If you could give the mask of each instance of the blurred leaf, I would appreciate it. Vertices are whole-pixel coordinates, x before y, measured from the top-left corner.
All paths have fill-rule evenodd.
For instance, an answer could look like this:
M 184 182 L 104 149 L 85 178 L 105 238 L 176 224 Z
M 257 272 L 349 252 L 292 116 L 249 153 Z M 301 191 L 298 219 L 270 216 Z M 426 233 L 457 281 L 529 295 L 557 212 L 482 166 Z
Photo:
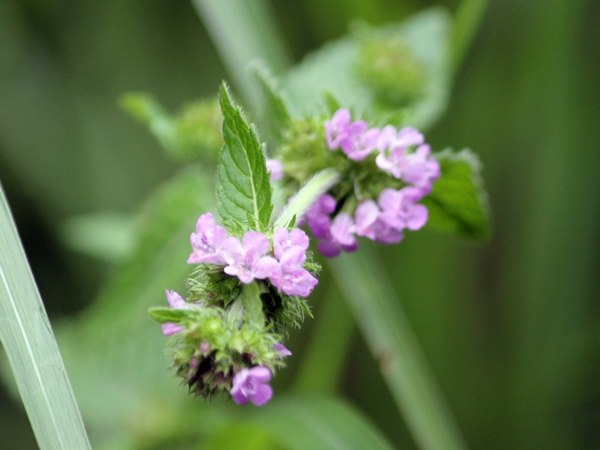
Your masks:
M 200 100 L 186 105 L 178 116 L 170 115 L 151 94 L 131 92 L 122 96 L 120 100 L 121 107 L 147 126 L 162 146 L 174 160 L 182 162 L 193 162 L 216 159 L 222 140 L 220 132 L 222 117 L 216 99 Z
M 489 238 L 490 230 L 487 195 L 483 189 L 482 180 L 480 176 L 481 166 L 477 156 L 468 149 L 455 153 L 448 149 L 435 155 L 440 164 L 442 177 L 434 183 L 432 193 L 421 201 L 429 209 L 429 219 L 427 223 L 427 227 L 475 239 L 482 240 Z
M 269 223 L 273 206 L 271 199 L 272 195 L 272 190 L 266 165 L 266 160 L 264 149 L 260 143 L 254 126 L 248 126 L 242 114 L 241 108 L 233 104 L 227 88 L 223 83 L 220 92 L 220 99 L 221 109 L 224 117 L 223 128 L 223 136 L 225 143 L 221 151 L 219 166 L 219 183 L 217 187 L 218 203 L 218 208 L 222 219 L 225 224 L 241 226 L 245 230 L 251 229 L 260 230 L 265 230 Z
M 157 433 L 171 426 L 170 416 L 187 395 L 167 372 L 168 362 L 161 357 L 166 340 L 158 327 L 147 315 L 148 306 L 166 304 L 165 289 L 183 288 L 184 280 L 191 270 L 186 261 L 190 251 L 189 236 L 199 215 L 208 210 L 213 210 L 214 186 L 211 175 L 195 167 L 188 167 L 158 189 L 143 206 L 136 218 L 136 246 L 129 258 L 120 265 L 91 308 L 76 322 L 63 323 L 57 330 L 57 336 L 85 418 L 91 430 L 108 439 L 115 433 L 130 433 L 133 428 L 139 433 Z
M 134 245 L 134 225 L 132 217 L 114 212 L 100 212 L 90 214 L 75 216 L 65 220 L 62 224 L 60 232 L 62 240 L 74 250 L 111 263 L 119 262 L 129 255 Z
M 148 125 L 152 134 L 157 138 L 159 142 L 164 148 L 169 150 L 176 149 L 178 140 L 176 126 L 174 118 L 164 109 L 152 94 L 137 92 L 131 92 L 125 94 L 120 98 L 119 102 L 122 108 L 133 116 L 142 123 Z
M 34 279 L 2 189 L 0 189 L 0 341 L 8 359 L 20 394 L 40 449 L 47 450 L 68 448 L 87 449 L 91 448 L 76 400 L 73 394 L 65 366 Z
M 411 17 L 403 23 L 379 28 L 373 28 L 368 32 L 397 37 L 405 42 L 410 53 L 423 69 L 423 86 L 421 95 L 405 108 L 395 107 L 378 102 L 372 89 L 357 77 L 355 72 L 359 51 L 359 39 L 355 37 L 347 37 L 334 42 L 307 56 L 304 61 L 289 72 L 284 80 L 284 91 L 289 97 L 291 106 L 303 112 L 315 111 L 320 104 L 322 92 L 327 90 L 343 107 L 350 108 L 360 115 L 370 110 L 376 110 L 385 118 L 403 117 L 401 125 L 409 125 L 424 129 L 432 125 L 446 109 L 450 86 L 450 64 L 448 56 L 448 44 L 451 18 L 445 10 L 440 8 L 431 8 Z
M 418 340 L 398 300 L 398 296 L 370 242 L 363 242 L 360 251 L 353 254 L 346 254 L 330 261 L 333 272 L 339 286 L 369 347 L 372 354 L 380 363 L 380 369 L 398 408 L 402 413 L 418 447 L 424 450 L 464 450 L 466 446 L 442 393 L 424 355 Z
M 370 105 L 374 102 L 374 96 L 370 89 L 353 75 L 355 61 L 357 57 L 358 47 L 356 40 L 350 36 L 327 44 L 318 50 L 307 55 L 300 64 L 291 69 L 284 77 L 282 81 L 282 87 L 290 102 L 290 106 L 300 113 L 316 113 L 321 103 L 322 93 L 326 90 L 342 107 L 352 108 L 359 113 L 369 109 Z
M 325 89 L 322 93 L 323 101 L 325 105 L 327 112 L 332 116 L 337 110 L 341 108 L 341 107 L 338 101 L 332 93 L 326 90 Z
M 203 450 L 238 450 L 242 449 L 247 450 L 284 450 L 286 449 L 273 440 L 272 435 L 260 427 L 244 424 L 234 424 L 211 436 L 203 448 Z
M 254 410 L 248 417 L 249 422 L 260 425 L 263 429 L 269 432 L 290 450 L 302 450 L 311 449 L 328 450 L 350 449 L 389 450 L 393 448 L 386 439 L 366 418 L 353 408 L 350 404 L 336 398 L 324 396 L 303 396 L 275 400 L 259 410 Z
M 266 66 L 262 64 L 257 63 L 252 66 L 252 72 L 260 84 L 264 101 L 264 105 L 262 115 L 266 130 L 270 137 L 276 141 L 280 141 L 284 130 L 288 128 L 291 122 L 290 114 L 288 107 L 281 94 L 275 86 L 275 82 Z

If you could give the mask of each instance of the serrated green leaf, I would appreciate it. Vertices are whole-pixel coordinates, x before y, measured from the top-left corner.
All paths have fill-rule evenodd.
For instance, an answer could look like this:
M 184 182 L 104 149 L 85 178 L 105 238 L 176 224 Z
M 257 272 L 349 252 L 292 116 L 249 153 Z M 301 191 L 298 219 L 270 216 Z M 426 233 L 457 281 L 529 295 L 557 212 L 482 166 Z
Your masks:
M 310 113 L 318 112 L 323 91 L 327 91 L 335 97 L 343 107 L 352 109 L 358 116 L 370 114 L 372 119 L 379 121 L 378 125 L 389 123 L 401 126 L 411 125 L 422 130 L 432 125 L 446 109 L 450 91 L 451 67 L 448 53 L 448 45 L 451 22 L 451 17 L 446 10 L 436 7 L 421 12 L 410 17 L 404 22 L 379 28 L 371 28 L 367 31 L 375 35 L 394 36 L 402 39 L 423 70 L 423 85 L 421 95 L 405 107 L 380 103 L 373 89 L 357 77 L 356 66 L 359 56 L 360 38 L 352 36 L 346 37 L 326 45 L 308 56 L 283 78 L 283 89 L 290 101 L 290 106 L 301 112 Z
M 281 141 L 282 135 L 289 126 L 291 122 L 291 116 L 287 105 L 281 94 L 275 86 L 275 82 L 266 66 L 262 64 L 256 63 L 252 66 L 251 70 L 258 82 L 262 90 L 263 100 L 264 105 L 262 114 L 264 124 L 266 125 L 267 131 L 274 141 Z
M 247 124 L 239 107 L 233 104 L 227 86 L 223 82 L 220 92 L 220 105 L 224 118 L 222 131 L 225 144 L 221 150 L 218 172 L 219 176 L 219 183 L 217 188 L 218 202 L 218 209 L 224 224 L 230 228 L 254 229 L 267 230 L 273 206 L 271 201 L 272 190 L 266 165 L 266 159 L 263 147 L 261 146 L 255 129 Z
M 447 150 L 435 155 L 440 164 L 442 176 L 439 180 L 435 182 L 431 194 L 423 199 L 422 203 L 428 207 L 429 215 L 427 227 L 453 233 L 460 236 L 483 240 L 488 238 L 490 234 L 489 218 L 486 193 L 483 189 L 480 175 L 481 165 L 476 155 L 467 149 L 457 153 Z
M 189 314 L 190 310 L 179 309 L 167 307 L 151 307 L 148 311 L 152 319 L 157 322 L 161 324 L 172 322 L 177 323 L 187 315 Z

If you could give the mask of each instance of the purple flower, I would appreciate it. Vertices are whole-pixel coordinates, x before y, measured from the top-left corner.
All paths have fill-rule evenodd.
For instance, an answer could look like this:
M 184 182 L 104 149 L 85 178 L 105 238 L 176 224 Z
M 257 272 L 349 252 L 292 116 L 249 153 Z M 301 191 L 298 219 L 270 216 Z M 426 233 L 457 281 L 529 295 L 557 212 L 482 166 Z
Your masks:
M 380 133 L 379 129 L 374 128 L 367 130 L 368 124 L 363 121 L 356 121 L 349 126 L 346 136 L 341 140 L 341 147 L 344 152 L 350 159 L 358 161 L 363 160 L 377 147 L 378 139 Z
M 264 263 L 271 263 L 272 258 L 264 255 L 269 252 L 270 246 L 269 239 L 263 234 L 256 231 L 249 231 L 244 234 L 241 244 L 237 238 L 233 237 L 226 239 L 223 245 L 223 254 L 227 265 L 224 269 L 224 272 L 232 276 L 237 276 L 243 283 L 248 284 L 252 282 L 255 278 L 260 279 L 266 278 L 265 268 Z
M 257 366 L 250 369 L 244 368 L 238 371 L 235 375 L 232 383 L 231 394 L 235 402 L 240 405 L 246 404 L 249 400 L 257 406 L 261 406 L 268 402 L 272 397 L 273 392 L 271 387 L 268 383 L 272 376 L 270 369 L 263 366 Z
M 348 252 L 354 252 L 358 247 L 358 242 L 354 235 L 354 222 L 352 218 L 349 214 L 343 212 L 338 214 L 332 222 L 329 231 L 329 235 L 324 238 L 317 246 L 320 252 L 325 256 L 331 258 L 338 256 L 341 250 Z
M 438 179 L 441 175 L 439 162 L 433 157 L 429 158 L 430 152 L 430 145 L 420 145 L 414 153 L 406 155 L 402 164 L 402 180 L 420 189 L 424 195 L 430 194 L 432 187 L 432 183 Z
M 376 159 L 376 163 L 381 170 L 391 173 L 396 178 L 400 178 L 402 174 L 403 164 L 406 154 L 407 148 L 414 145 L 421 145 L 424 141 L 423 135 L 415 129 L 411 127 L 402 128 L 397 134 L 394 126 L 388 125 L 380 132 L 377 147 L 380 152 Z
M 336 200 L 331 196 L 323 193 L 315 202 L 307 212 L 305 216 L 308 223 L 308 226 L 316 239 L 325 239 L 329 237 L 330 233 L 331 220 L 329 214 L 333 213 L 336 207 Z
M 286 348 L 283 344 L 279 343 L 274 345 L 274 349 L 281 357 L 290 356 L 292 355 L 292 352 Z
M 331 121 L 326 121 L 325 124 L 328 148 L 332 150 L 339 148 L 341 141 L 346 137 L 350 123 L 351 117 L 350 112 L 346 109 L 339 109 L 334 114 Z
M 306 259 L 305 248 L 297 246 L 292 246 L 283 253 L 278 264 L 269 266 L 269 278 L 274 286 L 288 295 L 298 295 L 306 298 L 318 283 L 318 280 L 308 271 L 302 267 Z M 267 270 L 265 263 L 265 271 Z
M 405 228 L 412 230 L 416 230 L 422 228 L 428 220 L 428 209 L 423 205 L 415 204 L 424 196 L 420 189 L 408 186 L 398 191 L 391 189 L 386 189 L 382 191 L 379 197 L 379 205 L 383 211 L 379 217 L 382 221 L 391 227 L 399 231 Z
M 211 213 L 205 213 L 199 217 L 196 226 L 196 233 L 192 233 L 190 238 L 193 251 L 189 257 L 186 263 L 195 264 L 206 263 L 222 265 L 226 263 L 221 249 L 223 244 L 227 237 L 226 230 L 221 226 L 215 224 L 215 219 Z
M 356 234 L 360 236 L 365 236 L 379 243 L 388 244 L 397 243 L 401 241 L 403 237 L 402 232 L 391 227 L 380 218 L 381 211 L 373 200 L 367 200 L 360 203 L 355 212 L 355 226 Z
M 273 244 L 275 257 L 280 260 L 283 253 L 292 246 L 298 246 L 307 251 L 309 244 L 309 239 L 305 232 L 299 229 L 294 229 L 290 232 L 284 228 L 278 228 L 274 231 L 273 238 Z
M 282 179 L 284 175 L 283 167 L 283 163 L 275 159 L 271 159 L 267 158 L 266 163 L 267 171 L 271 172 L 270 181 L 277 181 Z
M 166 296 L 169 304 L 171 308 L 178 309 L 190 309 L 191 305 L 186 302 L 179 294 L 173 291 L 166 290 Z M 168 322 L 161 325 L 163 335 L 168 336 L 178 333 L 184 330 L 184 328 L 176 323 L 172 322 Z

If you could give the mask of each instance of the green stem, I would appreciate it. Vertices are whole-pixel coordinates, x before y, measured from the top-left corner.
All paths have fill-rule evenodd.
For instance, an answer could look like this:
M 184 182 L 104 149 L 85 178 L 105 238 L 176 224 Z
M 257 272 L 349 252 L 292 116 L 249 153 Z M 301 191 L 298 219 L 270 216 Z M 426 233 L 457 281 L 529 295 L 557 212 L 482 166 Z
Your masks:
M 0 340 L 5 350 L 26 410 L 40 449 L 56 450 L 91 449 L 86 433 L 56 341 L 53 334 L 39 293 L 22 247 L 3 192 L 0 187 Z
M 338 288 L 334 284 L 330 284 L 327 289 L 323 307 L 317 311 L 317 320 L 298 375 L 295 387 L 296 391 L 309 392 L 330 393 L 335 391 L 339 381 L 351 340 L 352 334 L 355 328 L 352 314 L 343 300 Z
M 398 296 L 372 246 L 365 242 L 356 254 L 348 255 L 332 260 L 330 265 L 340 288 L 373 355 L 379 359 L 382 374 L 393 396 L 397 406 L 402 413 L 419 447 L 425 450 L 463 450 L 467 448 L 443 395 L 428 364 L 415 334 L 398 300 Z

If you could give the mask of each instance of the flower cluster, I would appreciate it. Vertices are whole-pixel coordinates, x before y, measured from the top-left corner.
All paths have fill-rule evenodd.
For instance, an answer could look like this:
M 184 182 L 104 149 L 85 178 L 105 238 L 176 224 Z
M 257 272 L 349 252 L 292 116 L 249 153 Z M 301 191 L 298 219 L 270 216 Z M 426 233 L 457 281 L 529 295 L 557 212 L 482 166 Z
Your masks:
M 196 233 L 191 234 L 191 243 L 193 251 L 187 261 L 191 264 L 212 264 L 224 266 L 223 271 L 228 275 L 237 277 L 242 283 L 248 284 L 256 280 L 264 280 L 268 279 L 277 290 L 288 295 L 298 295 L 306 298 L 318 282 L 316 278 L 307 270 L 303 268 L 306 258 L 306 251 L 309 245 L 309 237 L 301 230 L 295 229 L 290 232 L 285 228 L 276 228 L 273 233 L 273 253 L 274 257 L 269 255 L 271 248 L 271 242 L 266 235 L 256 231 L 249 231 L 244 234 L 241 241 L 235 236 L 228 237 L 225 228 L 216 224 L 212 213 L 205 213 L 197 220 Z
M 267 235 L 253 230 L 245 232 L 242 237 L 230 236 L 224 227 L 217 224 L 213 215 L 207 212 L 199 217 L 195 232 L 191 234 L 192 251 L 187 262 L 198 266 L 187 283 L 191 296 L 186 301 L 175 291 L 166 291 L 169 308 L 158 308 L 157 318 L 162 324 L 163 335 L 173 337 L 168 352 L 178 373 L 195 393 L 206 398 L 224 391 L 229 392 L 236 403 L 244 404 L 249 401 L 259 406 L 270 400 L 273 390 L 268 383 L 275 369 L 284 365 L 283 358 L 292 354 L 281 342 L 286 323 L 296 324 L 306 307 L 303 298 L 308 296 L 317 283 L 317 279 L 305 267 L 316 268 L 306 259 L 309 239 L 304 230 L 276 228 Z M 245 310 L 253 307 L 246 303 L 245 294 L 257 305 L 259 312 L 249 313 Z M 258 319 L 252 318 L 247 314 L 258 314 Z
M 353 203 L 348 201 L 349 192 L 343 192 L 337 198 L 328 194 L 322 195 L 312 206 L 304 218 L 315 238 L 319 239 L 318 250 L 328 257 L 336 257 L 341 251 L 352 252 L 358 248 L 357 236 L 364 236 L 383 244 L 398 243 L 403 237 L 403 229 L 416 230 L 422 228 L 428 220 L 427 207 L 417 203 L 432 191 L 432 184 L 441 176 L 439 162 L 430 155 L 430 147 L 424 143 L 424 136 L 414 128 L 408 127 L 397 130 L 389 124 L 382 129 L 370 128 L 365 121 L 351 121 L 350 111 L 340 108 L 325 125 L 327 146 L 330 151 L 341 150 L 350 160 L 367 164 L 373 160 L 372 155 L 376 153 L 374 169 L 391 176 L 388 184 L 399 188 L 386 187 L 385 179 L 381 189 L 370 198 L 366 193 L 355 192 L 357 201 Z

